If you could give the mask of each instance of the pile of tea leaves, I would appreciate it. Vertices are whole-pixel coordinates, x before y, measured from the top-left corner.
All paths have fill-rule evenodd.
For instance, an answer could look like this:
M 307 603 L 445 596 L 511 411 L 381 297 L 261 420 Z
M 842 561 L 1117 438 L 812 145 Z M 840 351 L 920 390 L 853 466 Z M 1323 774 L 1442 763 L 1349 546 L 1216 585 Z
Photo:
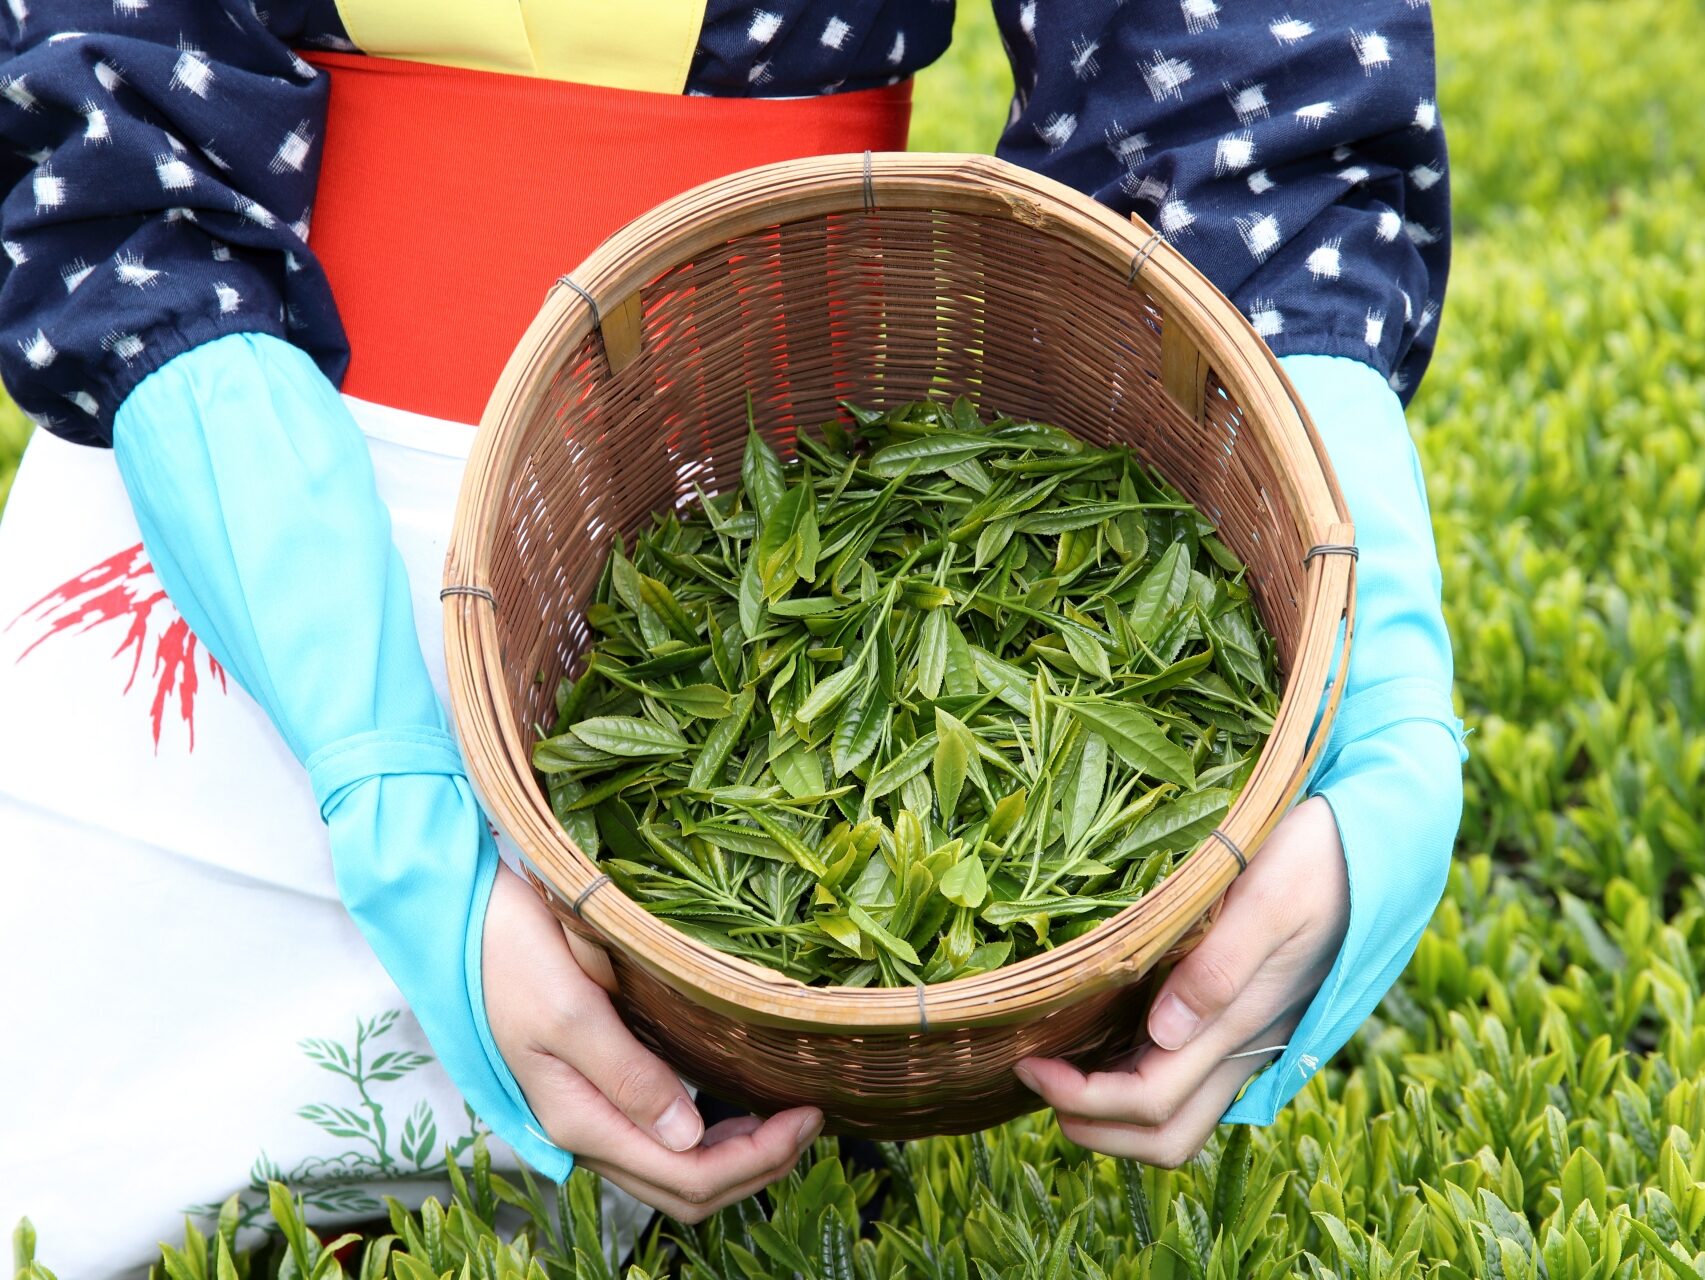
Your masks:
M 936 982 L 986 971 L 1075 937 L 1138 899 L 1223 816 L 1270 729 L 1278 698 L 1272 642 L 1258 622 L 1242 567 L 1201 514 L 1124 449 L 1097 449 L 1059 428 L 1003 418 L 985 422 L 966 400 L 876 412 L 846 406 L 852 423 L 799 432 L 791 465 L 751 432 L 738 487 L 657 519 L 629 553 L 616 545 L 586 619 L 597 635 L 582 673 L 558 688 L 558 721 L 533 754 L 564 829 L 634 900 L 699 940 L 808 982 L 857 986 Z

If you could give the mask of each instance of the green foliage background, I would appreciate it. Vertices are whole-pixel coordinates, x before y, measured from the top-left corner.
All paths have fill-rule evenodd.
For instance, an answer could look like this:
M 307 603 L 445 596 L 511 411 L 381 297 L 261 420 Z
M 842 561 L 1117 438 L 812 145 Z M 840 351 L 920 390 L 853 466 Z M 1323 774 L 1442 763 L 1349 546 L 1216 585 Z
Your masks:
M 1410 416 L 1428 472 L 1464 715 L 1475 730 L 1459 856 L 1446 899 L 1403 980 L 1345 1054 L 1267 1131 L 1231 1130 L 1184 1171 L 1143 1171 L 1074 1152 L 1044 1118 L 1022 1121 L 986 1138 L 915 1143 L 898 1157 L 878 1237 L 852 1245 L 855 1205 L 876 1190 L 869 1175 L 847 1184 L 829 1145 L 764 1208 L 753 1202 L 642 1256 L 647 1273 L 716 1277 L 1062 1276 L 1705 1277 L 1705 624 L 1698 607 L 1705 576 L 1705 79 L 1705 19 L 1697 5 L 1656 0 L 1438 0 L 1442 111 L 1451 142 L 1458 241 L 1439 355 Z M 361 1275 L 605 1275 L 588 1241 L 590 1198 L 580 1181 L 557 1204 L 536 1198 L 518 1236 L 481 1225 L 500 1190 L 470 1188 L 449 1212 L 397 1217 L 398 1242 L 342 1256 Z M 965 0 L 954 53 L 920 80 L 914 145 L 986 151 L 998 135 L 1010 82 L 983 5 Z M 337 1263 L 292 1226 L 296 1242 L 226 1269 L 190 1241 L 171 1276 L 336 1274 Z M 26 429 L 11 410 L 0 416 L 0 498 Z

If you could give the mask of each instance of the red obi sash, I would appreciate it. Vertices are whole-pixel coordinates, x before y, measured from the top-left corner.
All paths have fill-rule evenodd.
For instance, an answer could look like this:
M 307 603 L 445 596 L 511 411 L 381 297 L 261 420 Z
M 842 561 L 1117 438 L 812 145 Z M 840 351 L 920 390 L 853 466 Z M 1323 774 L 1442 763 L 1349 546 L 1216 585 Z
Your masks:
M 726 99 L 629 91 L 375 57 L 316 53 L 309 60 L 331 75 L 331 99 L 310 243 L 329 277 L 353 356 L 342 389 L 353 396 L 453 421 L 477 422 L 502 368 L 555 278 L 572 269 L 604 238 L 644 210 L 699 183 L 759 164 L 826 153 L 904 149 L 910 114 L 910 84 L 820 97 L 778 100 Z

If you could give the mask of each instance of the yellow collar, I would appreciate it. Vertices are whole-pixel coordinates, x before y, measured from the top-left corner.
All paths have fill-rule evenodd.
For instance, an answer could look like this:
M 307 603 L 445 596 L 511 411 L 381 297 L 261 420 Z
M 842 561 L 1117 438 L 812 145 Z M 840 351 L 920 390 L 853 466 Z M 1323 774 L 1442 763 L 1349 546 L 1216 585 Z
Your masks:
M 704 0 L 336 0 L 349 39 L 367 54 L 466 68 L 521 74 L 597 86 L 677 94 L 683 92 L 704 15 Z

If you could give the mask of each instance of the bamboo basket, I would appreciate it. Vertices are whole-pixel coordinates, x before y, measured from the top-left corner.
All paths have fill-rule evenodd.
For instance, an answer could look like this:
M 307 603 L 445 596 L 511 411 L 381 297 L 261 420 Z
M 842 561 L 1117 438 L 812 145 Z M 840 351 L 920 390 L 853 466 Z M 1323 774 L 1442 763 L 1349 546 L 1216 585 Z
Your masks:
M 491 816 L 524 853 L 542 891 L 637 1033 L 693 1083 L 763 1113 L 809 1102 L 825 1109 L 829 1131 L 895 1138 L 980 1129 L 1039 1106 L 1010 1070 L 1025 1055 L 1064 1056 L 1090 1069 L 1117 1061 L 1140 1043 L 1156 966 L 1194 940 L 1224 892 L 1298 793 L 1331 714 L 1310 734 L 1353 603 L 1353 532 L 1325 452 L 1273 356 L 1231 303 L 1155 233 L 1048 179 L 987 157 L 898 153 L 823 157 L 756 168 L 697 188 L 635 219 L 551 290 L 492 393 L 466 473 L 447 561 L 445 635 L 453 709 L 471 777 Z M 552 722 L 554 687 L 591 642 L 583 621 L 614 534 L 632 535 L 655 512 L 738 482 L 749 390 L 760 430 L 781 449 L 789 427 L 836 417 L 841 399 L 877 407 L 965 393 L 985 409 L 1062 425 L 1099 444 L 1127 442 L 1210 516 L 1249 570 L 1259 613 L 1275 637 L 1287 682 L 1273 732 L 1222 825 L 1141 902 L 1060 948 L 981 976 L 911 989 L 813 988 L 697 943 L 626 898 L 560 829 L 529 763 L 538 725 Z

